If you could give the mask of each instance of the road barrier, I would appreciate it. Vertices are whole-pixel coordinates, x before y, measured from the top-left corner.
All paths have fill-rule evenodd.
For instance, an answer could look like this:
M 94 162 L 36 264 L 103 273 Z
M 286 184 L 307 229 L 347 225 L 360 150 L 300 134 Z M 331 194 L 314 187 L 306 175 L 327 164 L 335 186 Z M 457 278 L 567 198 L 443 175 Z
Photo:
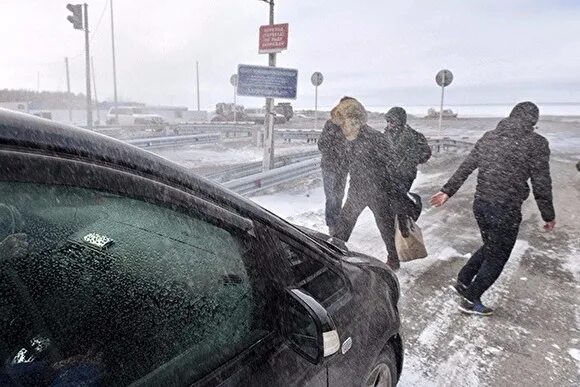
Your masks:
M 285 183 L 316 173 L 320 172 L 320 156 L 267 171 L 233 180 L 223 183 L 224 186 L 240 194 L 245 195 L 255 194 L 266 189 L 274 187 L 280 184 Z
M 317 143 L 318 140 L 322 132 L 319 130 L 303 130 L 281 129 L 276 130 L 276 134 L 278 138 L 282 138 L 286 142 L 290 142 L 293 140 L 302 140 L 308 143 Z
M 138 139 L 128 140 L 126 142 L 135 146 L 146 149 L 154 149 L 158 148 L 191 145 L 220 143 L 221 135 L 218 133 L 203 133 L 205 134 L 186 135 L 178 136 L 156 137 Z
M 433 151 L 441 152 L 443 150 L 447 150 L 450 148 L 456 148 L 471 149 L 474 145 L 474 143 L 468 141 L 460 140 L 456 140 L 449 138 L 427 138 L 429 145 Z
M 260 173 L 262 171 L 263 165 L 262 161 L 258 161 L 245 164 L 228 167 L 218 172 L 211 173 L 204 176 L 212 180 L 221 183 Z M 317 149 L 310 151 L 302 152 L 294 154 L 280 156 L 276 156 L 274 164 L 276 169 L 281 167 L 299 162 L 321 156 Z
M 234 167 L 230 170 L 223 171 L 212 175 L 208 175 L 207 177 L 221 183 L 228 188 L 240 194 L 245 195 L 255 194 L 278 185 L 311 175 L 320 172 L 320 155 L 316 149 L 312 151 L 294 155 L 287 156 L 288 160 L 291 164 L 283 166 L 264 172 L 259 172 L 261 169 L 261 162 L 252 163 L 247 165 Z M 450 138 L 434 139 L 427 139 L 430 146 L 439 150 L 451 148 L 461 148 L 470 149 L 474 144 L 470 142 L 461 140 L 454 140 Z M 284 159 L 278 159 L 278 163 L 282 163 Z M 300 162 L 300 157 L 306 158 Z

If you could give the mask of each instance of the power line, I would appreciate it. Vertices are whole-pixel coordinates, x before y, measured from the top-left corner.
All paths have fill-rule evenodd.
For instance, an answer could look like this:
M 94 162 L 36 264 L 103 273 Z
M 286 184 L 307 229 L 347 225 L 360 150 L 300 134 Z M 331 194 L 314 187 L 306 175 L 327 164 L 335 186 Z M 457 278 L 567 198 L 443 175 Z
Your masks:
M 109 2 L 109 0 L 106 0 L 102 11 L 98 21 L 94 30 L 91 37 L 90 41 L 92 44 L 92 42 L 96 36 L 102 21 L 106 10 L 107 9 L 107 5 Z

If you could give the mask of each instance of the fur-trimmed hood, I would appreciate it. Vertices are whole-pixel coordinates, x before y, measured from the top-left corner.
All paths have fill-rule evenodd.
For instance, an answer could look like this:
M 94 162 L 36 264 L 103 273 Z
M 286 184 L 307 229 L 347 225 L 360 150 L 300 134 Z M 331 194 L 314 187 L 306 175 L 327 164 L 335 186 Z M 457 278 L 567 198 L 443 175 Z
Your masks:
M 361 127 L 367 124 L 367 113 L 363 105 L 357 100 L 351 97 L 343 97 L 338 104 L 331 111 L 331 118 L 332 122 L 341 128 L 347 140 L 353 140 L 357 137 Z

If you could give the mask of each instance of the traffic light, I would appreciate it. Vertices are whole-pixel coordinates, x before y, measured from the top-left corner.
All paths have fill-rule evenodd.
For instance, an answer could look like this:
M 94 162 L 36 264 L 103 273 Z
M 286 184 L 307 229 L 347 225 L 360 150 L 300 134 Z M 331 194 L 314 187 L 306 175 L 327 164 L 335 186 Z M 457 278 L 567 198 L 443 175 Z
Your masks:
M 71 4 L 67 4 L 66 8 L 73 13 L 67 17 L 67 20 L 73 24 L 74 29 L 83 30 L 82 11 L 82 5 L 80 4 L 75 5 Z

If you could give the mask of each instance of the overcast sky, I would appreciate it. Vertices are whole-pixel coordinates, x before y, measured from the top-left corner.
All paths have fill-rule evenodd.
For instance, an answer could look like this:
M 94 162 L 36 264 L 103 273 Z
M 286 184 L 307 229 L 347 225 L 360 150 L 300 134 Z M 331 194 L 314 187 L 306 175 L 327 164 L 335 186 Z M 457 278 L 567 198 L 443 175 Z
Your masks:
M 289 49 L 278 56 L 278 66 L 299 69 L 299 78 L 297 107 L 311 107 L 315 97 L 309 78 L 313 71 L 321 71 L 326 78 L 319 90 L 320 106 L 330 106 L 343 95 L 358 96 L 367 106 L 416 105 L 437 105 L 440 94 L 433 80 L 438 69 L 448 68 L 454 72 L 455 80 L 445 93 L 450 104 L 512 102 L 529 99 L 541 102 L 580 102 L 580 0 L 496 0 L 476 1 L 454 0 L 395 1 L 381 0 L 276 0 L 276 22 L 290 23 Z M 257 54 L 258 26 L 267 22 L 269 6 L 260 0 L 114 0 L 119 93 L 122 98 L 150 103 L 195 106 L 195 61 L 200 60 L 201 108 L 212 108 L 216 102 L 232 100 L 234 94 L 228 80 L 240 64 L 267 64 L 267 55 Z M 0 0 L 0 35 L 2 39 L 0 62 L 0 88 L 24 88 L 36 90 L 38 73 L 42 90 L 66 90 L 64 57 L 71 57 L 71 83 L 73 92 L 84 92 L 84 36 L 67 21 L 66 0 Z M 88 0 L 98 99 L 113 99 L 109 0 Z M 240 98 L 245 106 L 262 106 L 263 99 Z

